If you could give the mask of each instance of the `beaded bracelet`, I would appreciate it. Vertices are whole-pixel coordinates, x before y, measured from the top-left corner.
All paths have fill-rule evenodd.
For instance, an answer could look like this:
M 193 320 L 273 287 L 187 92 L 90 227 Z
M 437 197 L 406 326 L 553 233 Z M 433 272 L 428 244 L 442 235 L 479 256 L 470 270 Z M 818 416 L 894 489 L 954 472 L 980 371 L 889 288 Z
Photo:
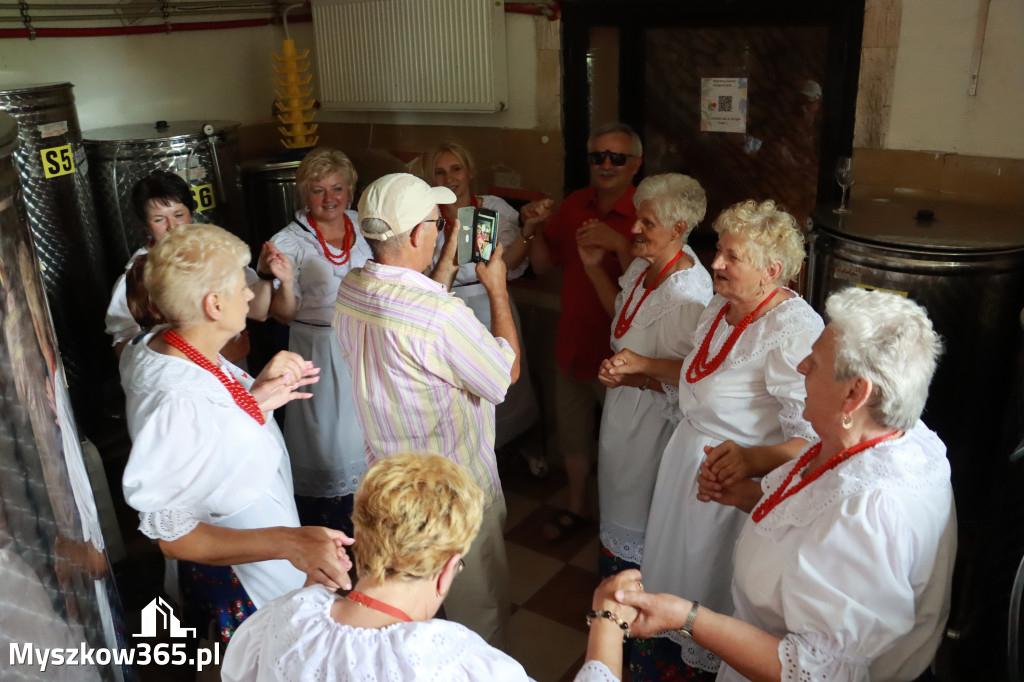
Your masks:
M 624 631 L 626 639 L 627 638 L 631 637 L 630 627 L 628 623 L 609 610 L 596 611 L 598 610 L 591 610 L 586 616 L 586 623 L 589 629 L 594 618 L 601 617 L 608 619 L 616 623 L 620 629 Z

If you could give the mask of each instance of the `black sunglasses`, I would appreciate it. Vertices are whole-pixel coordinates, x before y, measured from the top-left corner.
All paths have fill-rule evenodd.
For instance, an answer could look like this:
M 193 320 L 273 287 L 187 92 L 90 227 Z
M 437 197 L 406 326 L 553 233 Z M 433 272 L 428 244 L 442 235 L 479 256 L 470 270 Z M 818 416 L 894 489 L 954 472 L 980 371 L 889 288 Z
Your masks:
M 443 231 L 448 221 L 443 217 L 439 217 L 438 219 L 428 220 L 421 221 L 424 223 L 436 223 L 437 230 L 440 232 Z
M 587 156 L 589 164 L 594 165 L 602 165 L 606 159 L 610 161 L 612 165 L 620 167 L 625 165 L 628 159 L 634 157 L 635 155 L 606 150 L 598 152 L 589 152 Z

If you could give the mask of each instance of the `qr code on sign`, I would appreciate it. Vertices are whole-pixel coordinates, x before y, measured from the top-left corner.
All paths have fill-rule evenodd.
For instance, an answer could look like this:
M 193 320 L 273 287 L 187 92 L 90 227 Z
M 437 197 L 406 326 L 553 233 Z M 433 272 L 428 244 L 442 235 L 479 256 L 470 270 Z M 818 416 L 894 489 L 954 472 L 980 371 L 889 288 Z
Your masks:
M 729 95 L 725 95 L 723 96 L 719 96 L 718 101 L 718 106 L 717 108 L 719 112 L 731 112 L 732 110 L 733 96 Z

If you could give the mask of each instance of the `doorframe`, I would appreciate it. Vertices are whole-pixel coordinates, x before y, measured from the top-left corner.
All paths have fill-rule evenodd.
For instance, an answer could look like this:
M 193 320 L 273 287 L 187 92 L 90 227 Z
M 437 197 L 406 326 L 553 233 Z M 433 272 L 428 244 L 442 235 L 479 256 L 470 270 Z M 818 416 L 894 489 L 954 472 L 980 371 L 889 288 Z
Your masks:
M 588 169 L 583 161 L 589 134 L 589 85 L 587 81 L 587 58 L 590 28 L 595 27 L 616 27 L 620 29 L 619 78 L 619 118 L 640 132 L 644 122 L 644 84 L 642 78 L 629 79 L 628 74 L 642 71 L 644 63 L 643 31 L 650 27 L 691 28 L 738 26 L 819 26 L 828 28 L 826 82 L 828 89 L 823 100 L 821 141 L 817 194 L 819 203 L 838 203 L 840 190 L 833 177 L 836 158 L 852 154 L 865 4 L 865 0 L 780 0 L 771 4 L 760 0 L 731 0 L 703 3 L 684 3 L 672 0 L 562 0 L 563 95 L 564 185 L 567 193 L 589 184 Z

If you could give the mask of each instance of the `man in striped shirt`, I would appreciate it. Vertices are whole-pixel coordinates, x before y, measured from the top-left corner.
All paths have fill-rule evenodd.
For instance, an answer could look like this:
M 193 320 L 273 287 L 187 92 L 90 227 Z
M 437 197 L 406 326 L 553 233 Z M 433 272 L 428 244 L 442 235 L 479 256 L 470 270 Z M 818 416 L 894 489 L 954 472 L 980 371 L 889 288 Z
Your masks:
M 367 462 L 402 452 L 437 452 L 466 468 L 485 492 L 485 509 L 481 531 L 465 559 L 466 567 L 444 604 L 448 617 L 476 631 L 491 644 L 503 649 L 509 609 L 507 563 L 502 532 L 506 511 L 494 454 L 495 408 L 519 374 L 519 347 L 506 289 L 505 268 L 498 245 L 489 263 L 477 265 L 477 276 L 489 294 L 492 320 L 491 330 L 486 329 L 460 299 L 449 294 L 456 271 L 456 238 L 449 238 L 437 265 L 428 275 L 439 230 L 445 226 L 437 205 L 453 203 L 456 196 L 446 187 L 432 187 L 410 174 L 391 174 L 378 179 L 365 190 L 359 203 L 360 231 L 370 245 L 374 259 L 348 273 L 340 285 L 334 321 L 342 353 L 351 372 L 357 415 L 365 437 Z

